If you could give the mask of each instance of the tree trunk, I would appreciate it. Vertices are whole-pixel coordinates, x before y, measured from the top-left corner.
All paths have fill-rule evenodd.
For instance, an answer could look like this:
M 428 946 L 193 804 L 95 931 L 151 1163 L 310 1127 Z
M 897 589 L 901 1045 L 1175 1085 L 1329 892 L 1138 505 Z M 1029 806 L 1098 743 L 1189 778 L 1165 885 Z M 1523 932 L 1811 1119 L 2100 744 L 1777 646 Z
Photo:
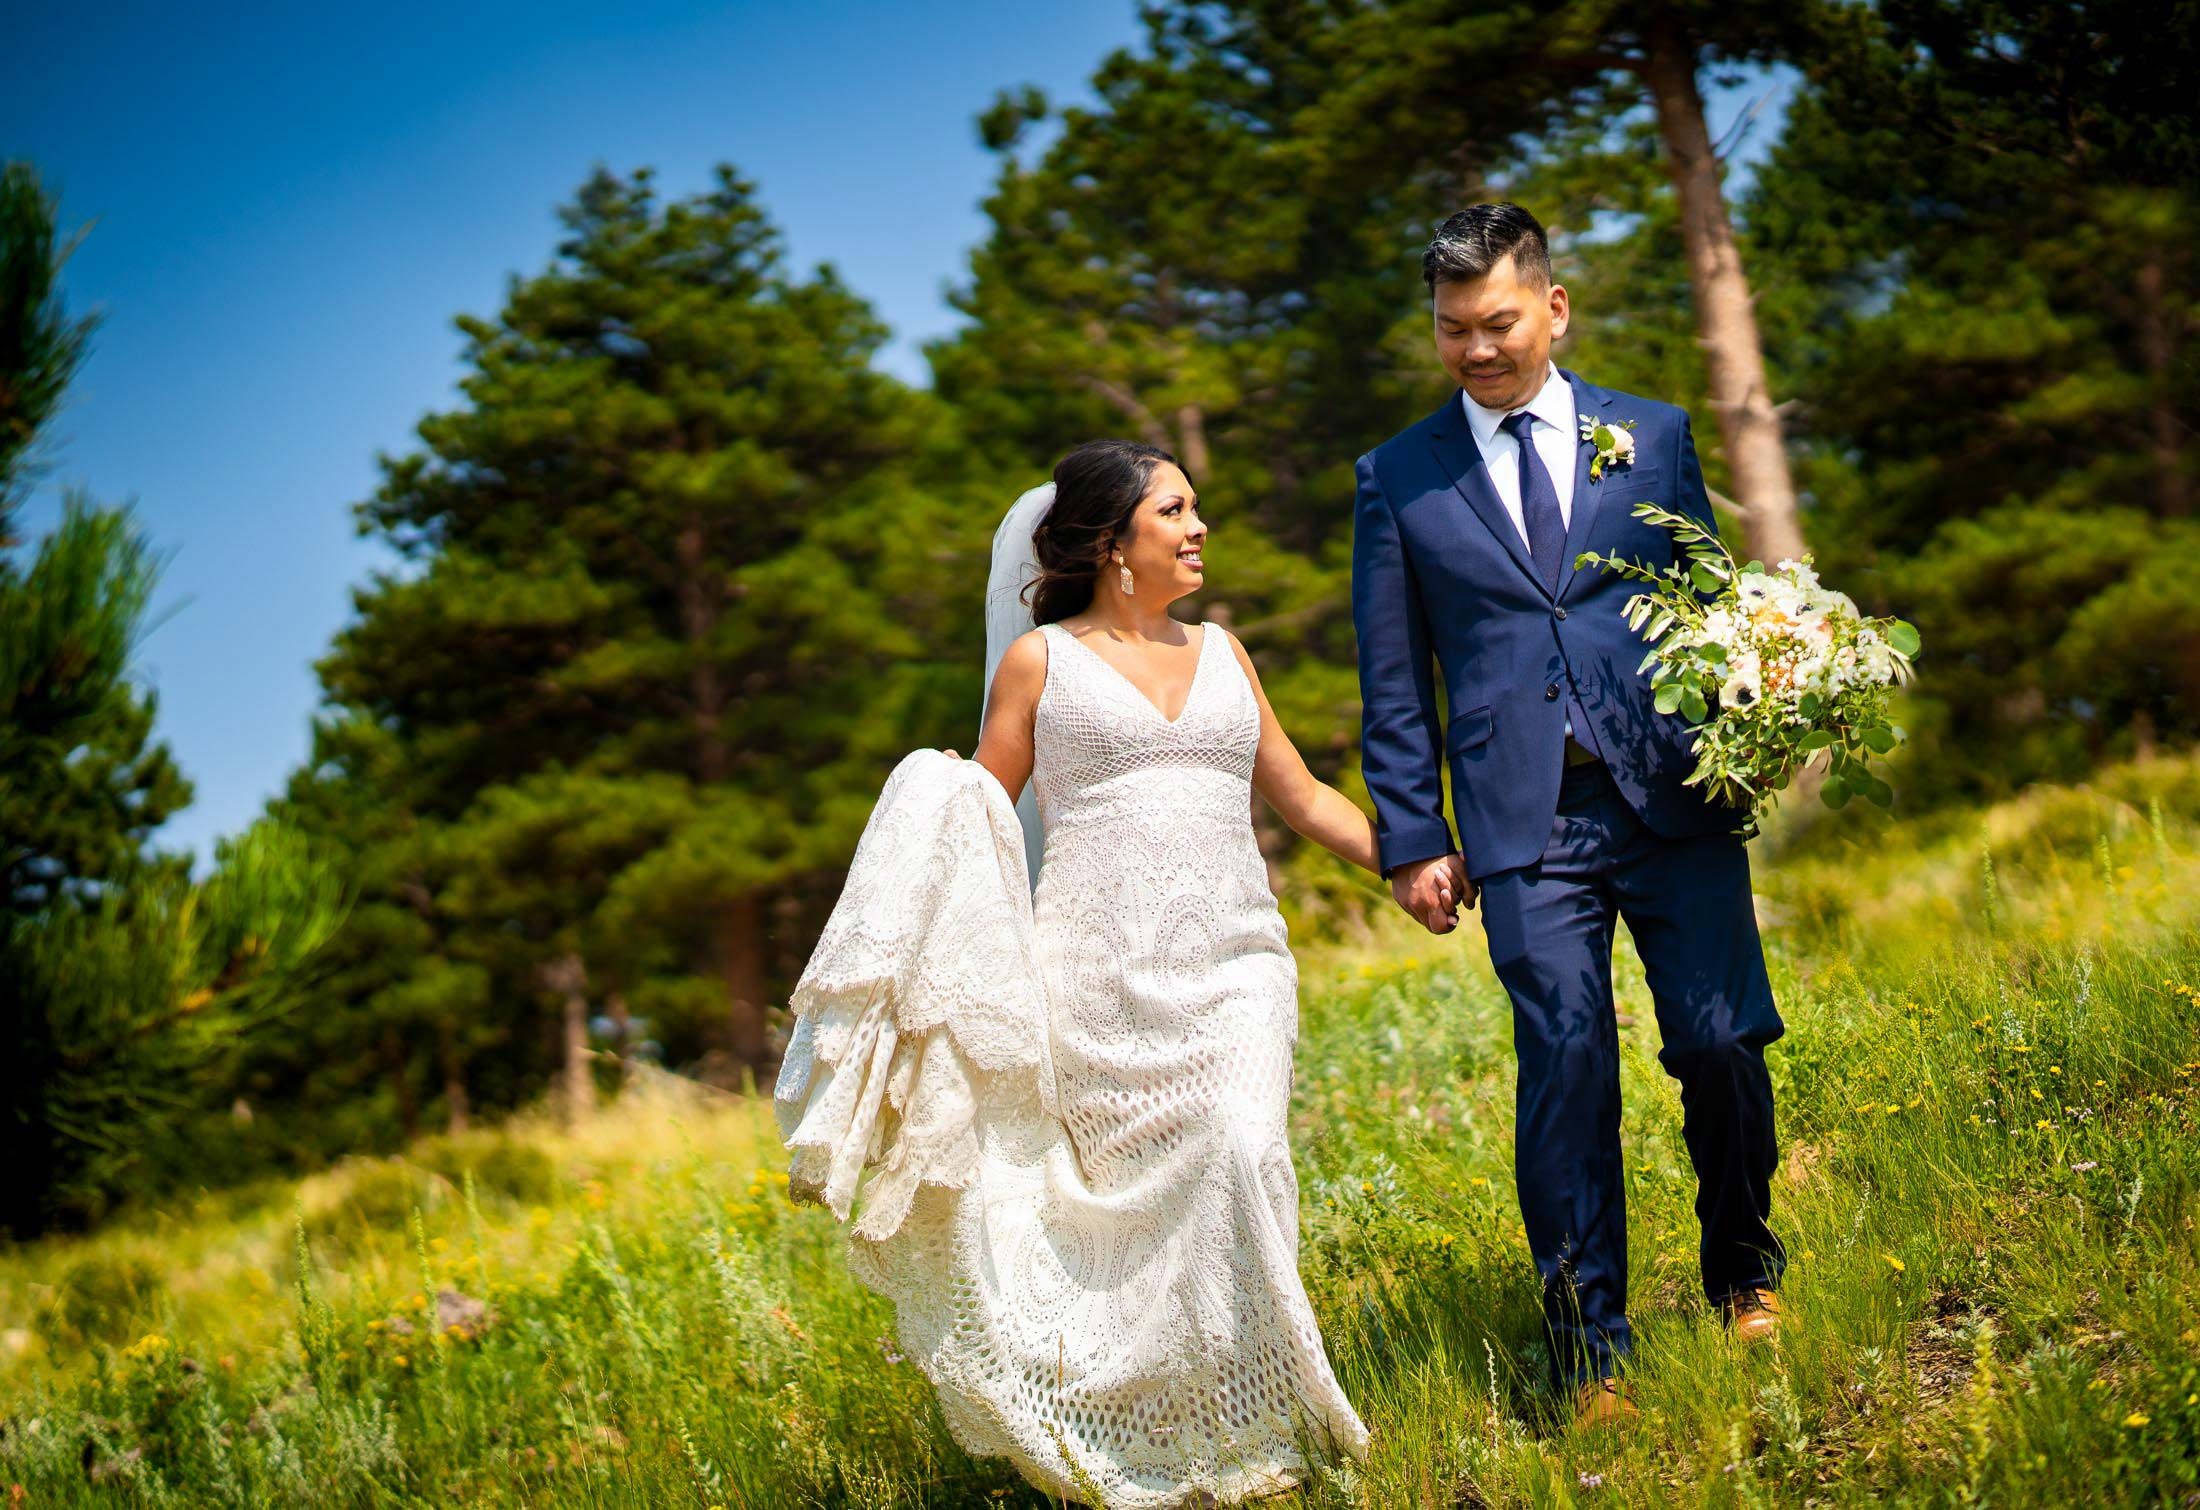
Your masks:
M 2141 265 L 2136 278 L 2138 301 L 2138 337 L 2149 383 L 2149 415 L 2159 514 L 2172 518 L 2184 517 L 2190 510 L 2190 494 L 2182 460 L 2182 429 L 2177 416 L 2172 342 L 2163 309 L 2167 281 L 2158 252 Z
M 439 1024 L 439 1047 L 449 1132 L 454 1135 L 466 1132 L 470 1124 L 470 1105 L 465 1082 L 463 1064 L 457 1052 L 455 1031 L 450 1021 L 446 1019 Z
M 726 702 L 724 686 L 706 648 L 718 615 L 718 604 L 706 580 L 707 562 L 703 523 L 699 513 L 691 513 L 676 537 L 675 551 L 679 569 L 677 592 L 682 631 L 690 650 L 690 710 L 695 778 L 701 784 L 712 784 L 725 779 L 727 756 L 721 724 Z
M 1640 72 L 1652 95 L 1669 170 L 1677 192 L 1700 341 L 1705 352 L 1709 391 L 1735 492 L 1744 511 L 1743 530 L 1746 553 L 1769 564 L 1803 554 L 1804 545 L 1779 416 L 1769 393 L 1759 332 L 1718 174 L 1718 165 L 1705 120 L 1692 45 L 1662 26 L 1650 37 Z
M 562 1111 L 568 1127 L 579 1127 L 592 1117 L 595 1107 L 595 1090 L 590 1058 L 585 964 L 577 954 L 568 951 L 543 968 L 542 979 L 546 987 L 560 996 L 562 1002 L 561 1031 L 563 1065 L 562 1084 Z
M 1209 461 L 1210 455 L 1201 405 L 1188 403 L 1179 407 L 1177 418 L 1180 460 L 1195 489 L 1210 484 Z
M 728 998 L 727 1048 L 742 1064 L 761 1069 L 768 1061 L 767 980 L 763 911 L 760 897 L 753 893 L 729 902 L 721 915 L 719 935 L 720 964 Z
M 619 1063 L 619 1081 L 622 1089 L 631 1081 L 633 1070 L 631 1019 L 626 999 L 622 991 L 611 991 L 607 997 L 607 1011 L 612 1021 L 615 1047 Z
M 723 782 L 731 765 L 722 725 L 727 696 L 716 666 L 710 661 L 705 648 L 718 618 L 719 603 L 706 578 L 708 564 L 702 517 L 696 512 L 687 519 L 676 540 L 682 629 L 691 649 L 690 687 L 694 776 L 699 785 Z M 716 963 L 727 988 L 726 1050 L 752 1070 L 767 1063 L 765 939 L 759 900 L 754 894 L 726 901 L 715 928 Z
M 418 1136 L 418 1107 L 410 1082 L 408 1058 L 402 1037 L 395 1027 L 386 1027 L 382 1039 L 382 1055 L 393 1086 L 403 1139 L 409 1144 Z

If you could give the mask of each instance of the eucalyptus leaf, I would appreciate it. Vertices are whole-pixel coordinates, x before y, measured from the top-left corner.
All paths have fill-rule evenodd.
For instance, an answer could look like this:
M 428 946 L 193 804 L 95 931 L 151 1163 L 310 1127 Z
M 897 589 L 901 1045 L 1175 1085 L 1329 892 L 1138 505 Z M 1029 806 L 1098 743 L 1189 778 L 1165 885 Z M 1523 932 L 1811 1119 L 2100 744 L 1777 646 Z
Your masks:
M 1851 791 L 1849 784 L 1842 776 L 1837 774 L 1829 776 L 1820 788 L 1821 799 L 1828 808 L 1838 809 L 1844 807 L 1850 799 Z
M 1680 706 L 1683 695 L 1683 688 L 1676 683 L 1668 683 L 1658 688 L 1655 698 L 1655 707 L 1660 714 L 1672 714 Z

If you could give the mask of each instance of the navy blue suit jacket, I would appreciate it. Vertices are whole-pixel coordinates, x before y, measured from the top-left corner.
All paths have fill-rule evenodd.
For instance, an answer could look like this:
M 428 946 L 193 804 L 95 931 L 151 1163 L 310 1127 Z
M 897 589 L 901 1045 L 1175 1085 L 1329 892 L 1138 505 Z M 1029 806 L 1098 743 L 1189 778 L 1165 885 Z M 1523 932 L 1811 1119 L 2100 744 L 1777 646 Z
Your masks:
M 1619 792 L 1653 833 L 1676 838 L 1737 829 L 1745 814 L 1682 784 L 1694 768 L 1693 733 L 1681 717 L 1656 713 L 1647 673 L 1637 671 L 1648 645 L 1625 623 L 1621 609 L 1638 588 L 1608 572 L 1572 564 L 1585 549 L 1664 566 L 1679 556 L 1671 533 L 1632 517 L 1632 507 L 1649 499 L 1710 524 L 1712 518 L 1686 412 L 1673 405 L 1598 387 L 1561 368 L 1574 390 L 1576 411 L 1610 421 L 1636 420 L 1634 460 L 1589 479 L 1594 447 L 1581 441 L 1559 590 L 1548 592 L 1490 480 L 1456 393 L 1435 413 L 1358 459 L 1352 595 L 1363 708 L 1363 770 L 1376 807 L 1382 870 L 1458 850 L 1474 879 L 1537 862 L 1552 830 L 1564 760 L 1564 694 L 1570 683 Z M 1440 761 L 1449 765 L 1458 844 L 1444 813 Z M 1442 675 L 1450 725 L 1439 723 L 1436 676 Z

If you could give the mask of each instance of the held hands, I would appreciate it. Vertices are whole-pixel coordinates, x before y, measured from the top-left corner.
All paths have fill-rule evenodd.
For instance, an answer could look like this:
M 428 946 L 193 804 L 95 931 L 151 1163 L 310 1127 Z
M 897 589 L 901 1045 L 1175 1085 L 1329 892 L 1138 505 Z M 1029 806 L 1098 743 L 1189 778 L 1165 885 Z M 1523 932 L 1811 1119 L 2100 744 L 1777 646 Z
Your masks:
M 1434 934 L 1445 934 L 1458 926 L 1457 910 L 1461 906 L 1474 907 L 1478 891 L 1467 875 L 1462 857 L 1454 853 L 1396 867 L 1391 876 L 1392 893 L 1399 906 Z

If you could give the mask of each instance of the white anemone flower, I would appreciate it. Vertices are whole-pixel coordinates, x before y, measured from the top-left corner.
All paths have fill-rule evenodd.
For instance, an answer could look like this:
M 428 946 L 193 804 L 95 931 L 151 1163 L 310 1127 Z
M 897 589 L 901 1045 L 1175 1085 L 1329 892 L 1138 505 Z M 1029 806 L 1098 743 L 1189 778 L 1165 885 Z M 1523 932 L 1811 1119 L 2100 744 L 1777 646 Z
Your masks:
M 1820 579 L 1813 567 L 1799 560 L 1783 559 L 1777 565 L 1777 570 L 1800 588 L 1808 591 L 1818 589 Z
M 1762 669 L 1758 656 L 1754 652 L 1742 655 L 1730 669 L 1729 677 L 1720 689 L 1720 703 L 1727 709 L 1744 709 L 1753 706 L 1762 699 L 1763 692 Z

